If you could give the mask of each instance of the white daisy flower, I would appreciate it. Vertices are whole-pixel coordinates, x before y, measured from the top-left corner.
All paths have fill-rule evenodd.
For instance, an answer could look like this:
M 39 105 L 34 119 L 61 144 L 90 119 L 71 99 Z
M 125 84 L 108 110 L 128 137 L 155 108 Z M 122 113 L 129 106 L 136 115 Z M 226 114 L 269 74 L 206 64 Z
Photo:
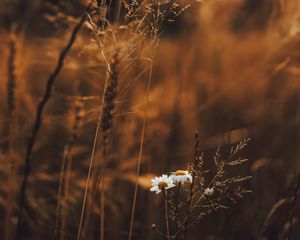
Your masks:
M 212 196 L 214 192 L 214 189 L 212 188 L 206 188 L 204 192 L 204 195 L 208 197 L 208 196 Z
M 156 177 L 153 179 L 151 181 L 152 189 L 151 187 L 150 191 L 155 192 L 156 192 L 156 194 L 160 193 L 162 190 L 171 188 L 175 186 L 175 185 L 171 176 L 168 176 L 164 174 L 165 175 L 159 176 L 161 177 Z
M 182 184 L 189 181 L 191 184 L 193 180 L 193 179 L 191 174 L 187 171 L 185 170 L 177 170 L 176 172 L 172 172 L 172 175 L 171 176 L 174 182 L 182 183 Z

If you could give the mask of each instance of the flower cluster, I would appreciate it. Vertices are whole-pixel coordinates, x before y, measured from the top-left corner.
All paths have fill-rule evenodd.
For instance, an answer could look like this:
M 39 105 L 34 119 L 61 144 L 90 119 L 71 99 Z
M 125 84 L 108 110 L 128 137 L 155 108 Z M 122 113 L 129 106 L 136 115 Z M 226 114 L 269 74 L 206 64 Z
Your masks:
M 231 207 L 226 205 L 230 202 L 235 203 L 250 191 L 244 188 L 242 183 L 252 177 L 250 176 L 232 176 L 226 173 L 230 166 L 240 165 L 248 160 L 240 158 L 238 154 L 247 144 L 250 139 L 245 139 L 230 149 L 230 155 L 226 160 L 221 153 L 220 148 L 218 148 L 213 158 L 215 165 L 210 169 L 206 169 L 204 163 L 204 155 L 199 153 L 199 136 L 196 131 L 195 137 L 196 141 L 195 148 L 195 155 L 194 162 L 190 165 L 189 170 L 178 170 L 168 175 L 164 174 L 151 180 L 152 186 L 150 190 L 157 193 L 164 192 L 166 230 L 166 234 L 160 231 L 154 223 L 151 228 L 166 239 L 186 239 L 186 235 L 189 228 L 201 222 L 207 216 L 213 212 L 222 209 Z M 172 234 L 170 226 L 176 226 L 177 230 Z M 170 189 L 176 186 L 176 190 Z
M 188 171 L 184 170 L 178 170 L 175 172 L 171 172 L 173 173 L 169 176 L 168 176 L 164 174 L 163 175 L 159 177 L 156 177 L 150 181 L 152 186 L 150 190 L 151 191 L 156 192 L 156 194 L 160 193 L 162 191 L 176 186 L 176 183 L 185 184 L 183 183 L 188 182 L 192 183 L 192 176 Z

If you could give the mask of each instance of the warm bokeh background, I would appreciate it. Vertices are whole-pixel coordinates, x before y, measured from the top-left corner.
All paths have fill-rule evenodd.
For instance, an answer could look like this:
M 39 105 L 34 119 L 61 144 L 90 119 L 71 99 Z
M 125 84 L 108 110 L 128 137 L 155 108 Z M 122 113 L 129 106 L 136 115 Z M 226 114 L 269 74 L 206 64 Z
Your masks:
M 158 239 L 150 227 L 152 223 L 163 224 L 161 209 L 161 198 L 149 192 L 150 180 L 152 176 L 186 167 L 193 158 L 195 129 L 200 133 L 200 147 L 206 159 L 208 166 L 218 145 L 222 145 L 224 150 L 248 136 L 252 140 L 242 154 L 250 160 L 246 165 L 235 170 L 237 175 L 253 175 L 247 186 L 253 192 L 229 210 L 213 213 L 191 231 L 188 239 L 282 239 L 286 237 L 291 206 L 290 201 L 300 168 L 300 6 L 299 0 L 204 0 L 200 1 L 188 1 L 191 5 L 172 23 L 165 27 L 157 47 L 146 53 L 154 56 L 155 61 L 149 98 L 148 111 L 133 239 Z M 66 43 L 72 27 L 84 9 L 80 1 L 29 0 L 20 7 L 17 0 L 1 0 L 0 5 L 1 32 L 0 37 L 0 107 L 1 152 L 0 159 L 0 239 L 12 239 L 16 220 L 16 207 L 15 200 L 18 194 L 27 141 L 34 119 L 37 103 L 43 94 L 48 76 L 54 68 L 58 54 Z M 90 44 L 91 34 L 87 29 L 82 29 L 55 84 L 52 95 L 43 117 L 43 123 L 34 149 L 25 210 L 26 226 L 23 239 L 54 239 L 54 232 L 60 170 L 65 149 L 70 141 L 74 121 L 78 122 L 77 137 L 72 150 L 72 156 L 66 228 L 66 239 L 75 239 L 79 220 L 84 189 L 97 121 L 97 114 L 106 76 L 105 67 L 99 60 L 99 50 Z M 106 239 L 127 239 L 133 197 L 135 176 L 140 145 L 150 62 L 142 58 L 128 69 L 124 60 L 120 74 L 116 109 L 114 113 L 114 123 L 107 149 L 107 164 L 105 173 L 106 219 Z M 99 239 L 99 209 L 95 208 L 88 239 Z M 294 240 L 299 236 L 299 200 L 293 230 Z M 99 149 L 95 157 L 100 163 L 101 153 Z M 15 78 L 15 86 L 9 85 L 11 77 Z M 13 33 L 13 25 L 19 26 L 23 25 Z M 9 90 L 14 92 L 13 99 L 9 97 Z

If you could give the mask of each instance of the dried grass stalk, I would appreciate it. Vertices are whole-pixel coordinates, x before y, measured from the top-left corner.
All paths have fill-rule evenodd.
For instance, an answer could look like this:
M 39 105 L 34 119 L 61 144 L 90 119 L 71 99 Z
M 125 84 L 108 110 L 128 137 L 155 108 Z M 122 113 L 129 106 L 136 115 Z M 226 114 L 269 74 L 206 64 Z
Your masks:
M 13 29 L 10 34 L 8 45 L 9 54 L 8 59 L 8 68 L 7 91 L 7 110 L 8 108 L 7 117 L 7 124 L 4 130 L 4 136 L 7 136 L 7 141 L 5 141 L 3 146 L 4 150 L 7 154 L 7 158 L 9 162 L 10 166 L 8 171 L 9 171 L 8 185 L 11 187 L 11 191 L 8 193 L 7 202 L 7 206 L 5 218 L 5 234 L 4 239 L 10 239 L 11 230 L 10 221 L 13 208 L 13 204 L 15 201 L 15 183 L 17 180 L 15 165 L 15 161 L 13 157 L 14 147 L 14 142 L 16 122 L 15 114 L 16 110 L 16 67 L 17 47 L 16 36 Z
M 75 103 L 74 116 L 75 116 L 71 130 L 70 138 L 68 143 L 65 147 L 63 158 L 61 166 L 61 171 L 59 183 L 58 199 L 57 204 L 56 214 L 55 233 L 56 238 L 63 240 L 66 226 L 67 206 L 68 195 L 69 183 L 69 178 L 71 169 L 72 161 L 71 163 L 72 157 L 72 151 L 77 141 L 79 133 L 79 129 L 81 120 L 81 115 L 82 105 L 80 99 Z
M 27 188 L 28 182 L 28 178 L 30 174 L 31 170 L 31 160 L 33 148 L 37 139 L 37 135 L 41 127 L 42 121 L 43 113 L 52 93 L 52 89 L 53 85 L 64 65 L 64 61 L 67 55 L 71 49 L 76 39 L 78 33 L 86 19 L 86 13 L 84 13 L 79 21 L 74 28 L 72 32 L 69 40 L 67 44 L 60 54 L 55 68 L 49 77 L 47 81 L 46 89 L 43 97 L 39 104 L 38 103 L 36 114 L 32 131 L 29 140 L 25 157 L 25 161 L 24 170 L 22 181 L 20 189 L 19 206 L 18 216 L 17 221 L 16 238 L 17 240 L 21 238 L 22 229 L 23 221 L 23 211 Z M 91 4 L 87 8 L 88 10 Z
M 101 128 L 103 139 L 103 143 L 106 144 L 107 142 L 108 134 L 112 127 L 113 123 L 113 112 L 115 108 L 115 102 L 117 95 L 118 79 L 118 75 L 119 55 L 118 50 L 116 50 L 115 54 L 114 54 L 112 62 L 110 65 L 110 69 L 108 69 L 108 84 L 106 90 L 105 88 L 103 107 L 101 119 Z

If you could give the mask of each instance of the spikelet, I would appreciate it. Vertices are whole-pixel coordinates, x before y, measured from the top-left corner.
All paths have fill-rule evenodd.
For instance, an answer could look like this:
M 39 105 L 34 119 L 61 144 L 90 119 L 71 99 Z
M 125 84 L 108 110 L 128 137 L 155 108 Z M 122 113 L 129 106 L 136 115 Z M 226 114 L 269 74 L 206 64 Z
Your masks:
M 108 69 L 108 79 L 107 86 L 104 93 L 104 99 L 102 112 L 101 119 L 101 129 L 104 142 L 104 144 L 107 142 L 108 134 L 112 127 L 113 116 L 113 112 L 115 108 L 115 102 L 117 95 L 118 79 L 118 75 L 119 57 L 118 50 L 116 50 L 111 63 L 110 65 L 110 69 Z
M 15 185 L 16 177 L 17 172 L 15 167 L 16 165 L 15 158 L 13 157 L 15 141 L 14 138 L 15 134 L 16 122 L 15 114 L 16 116 L 16 59 L 17 51 L 16 40 L 16 36 L 13 30 L 11 30 L 8 43 L 7 45 L 9 54 L 8 59 L 7 66 L 8 76 L 6 85 L 7 93 L 7 121 L 4 128 L 4 136 L 7 136 L 4 142 L 3 147 L 4 151 L 7 155 L 6 154 L 7 161 L 11 165 L 7 172 L 10 177 L 7 182 L 8 185 L 13 186 Z M 13 206 L 15 199 L 15 189 L 11 187 L 11 190 L 8 194 L 7 201 L 7 205 L 5 217 L 5 239 L 9 239 L 11 232 L 10 220 L 12 213 L 14 207 Z
M 8 109 L 9 113 L 9 117 L 12 117 L 12 115 L 15 109 L 16 105 L 15 93 L 16 85 L 16 69 L 15 65 L 16 53 L 16 43 L 15 38 L 11 33 L 11 36 L 8 45 L 9 51 L 8 68 L 8 72 L 7 91 L 8 92 L 7 99 Z

